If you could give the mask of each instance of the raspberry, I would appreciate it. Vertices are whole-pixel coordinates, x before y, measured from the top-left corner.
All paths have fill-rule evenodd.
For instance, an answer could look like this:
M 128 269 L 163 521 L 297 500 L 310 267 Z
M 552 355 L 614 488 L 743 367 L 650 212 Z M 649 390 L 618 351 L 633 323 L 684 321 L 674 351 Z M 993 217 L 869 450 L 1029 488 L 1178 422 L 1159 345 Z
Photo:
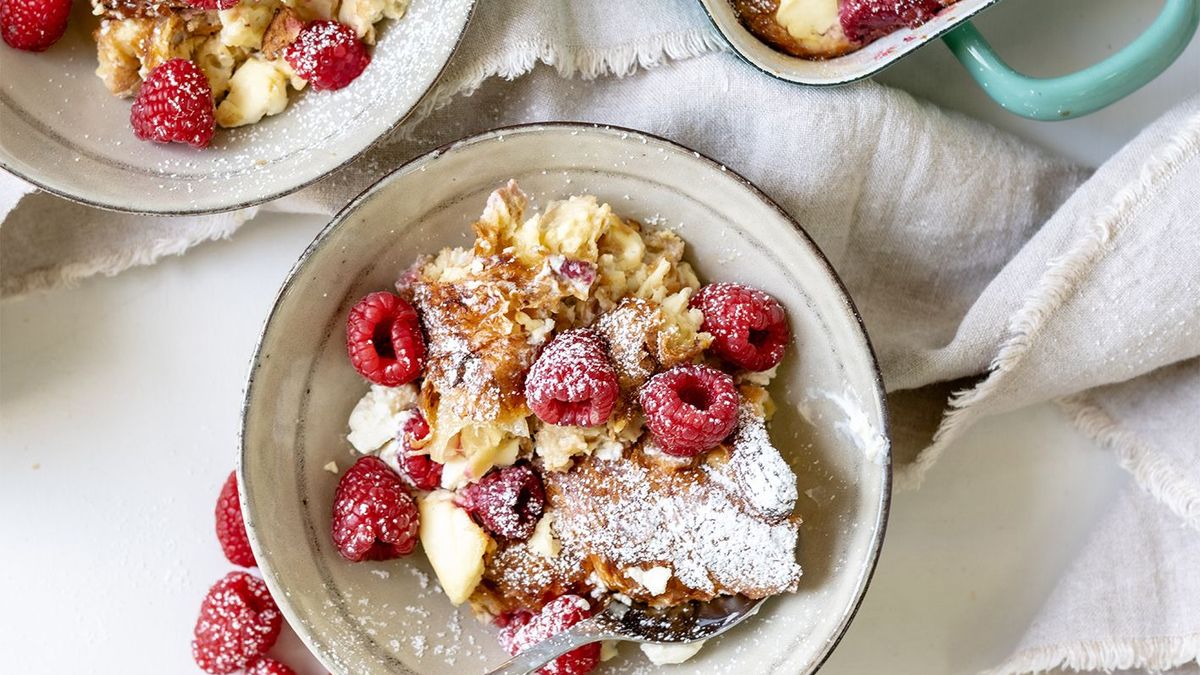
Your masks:
M 186 0 L 187 4 L 198 9 L 207 10 L 223 10 L 232 8 L 239 4 L 239 0 Z
M 299 76 L 309 81 L 315 90 L 334 90 L 343 88 L 360 75 L 370 62 L 371 57 L 353 29 L 336 21 L 328 20 L 318 20 L 310 23 L 301 31 L 297 38 L 284 52 L 284 58 Z
M 591 287 L 597 277 L 597 269 L 595 264 L 582 260 L 557 256 L 550 256 L 550 267 L 560 276 L 567 280 L 577 287 L 584 291 Z
M 278 638 L 282 625 L 282 616 L 263 581 L 245 572 L 231 572 L 212 586 L 205 597 L 194 629 L 193 656 L 200 668 L 209 673 L 220 674 L 230 673 L 244 668 L 249 662 L 266 653 Z
M 904 26 L 915 27 L 929 20 L 942 9 L 942 3 L 937 0 L 843 0 L 840 4 L 839 18 L 845 34 L 852 40 L 863 42 L 872 41 Z
M 347 328 L 347 348 L 352 365 L 367 380 L 383 386 L 393 387 L 408 383 L 420 375 L 424 363 L 425 345 L 417 313 L 410 303 L 391 293 L 378 292 L 367 295 L 350 310 Z
M 515 637 L 522 627 L 529 623 L 535 615 L 530 611 L 523 609 L 519 609 L 512 612 L 499 614 L 492 622 L 500 629 L 497 638 L 502 648 L 514 656 L 519 651 L 514 645 Z
M 0 35 L 7 44 L 16 49 L 37 52 L 44 51 L 60 39 L 66 30 L 71 4 L 70 0 L 0 0 Z
M 690 457 L 715 447 L 734 430 L 737 422 L 738 394 L 732 377 L 718 370 L 704 365 L 686 365 L 676 367 L 652 377 L 639 393 L 639 400 L 648 426 L 661 450 L 672 455 Z
M 207 77 L 193 62 L 179 57 L 161 64 L 153 69 L 142 84 L 138 95 L 131 108 L 130 121 L 137 138 L 162 143 L 178 142 L 206 148 L 216 130 L 212 94 Z
M 413 443 L 426 439 L 430 433 L 428 422 L 419 409 L 415 409 L 404 423 L 399 440 L 401 447 L 398 459 L 401 477 L 418 490 L 431 491 L 437 489 L 441 480 L 443 465 L 433 460 L 426 454 L 420 454 L 413 449 Z
M 236 474 L 232 471 L 221 490 L 215 510 L 216 532 L 217 538 L 227 559 L 233 564 L 245 567 L 256 567 L 256 561 L 250 546 L 240 506 Z
M 342 556 L 353 562 L 365 560 L 385 560 L 400 557 L 412 553 L 418 538 L 418 508 L 398 476 L 379 457 L 367 456 L 361 458 L 340 478 L 333 506 L 332 529 L 333 540 Z
M 775 299 L 758 289 L 731 283 L 715 283 L 702 287 L 691 301 L 691 307 L 700 309 L 704 315 L 702 330 L 713 335 L 712 349 L 720 358 L 737 367 L 754 371 L 769 370 L 781 361 L 790 338 L 790 333 L 783 308 Z
M 544 510 L 545 498 L 544 486 L 540 477 L 531 467 L 521 464 L 496 470 L 486 475 L 479 481 L 461 488 L 454 501 L 469 512 L 490 532 L 510 540 L 525 540 L 531 536 Z
M 538 615 L 533 615 L 521 624 L 514 620 L 501 631 L 500 641 L 503 647 L 513 656 L 524 650 L 565 630 L 591 616 L 592 612 L 588 603 L 584 598 L 574 595 L 564 595 L 547 604 Z M 595 669 L 599 663 L 601 647 L 599 643 L 592 643 L 576 649 L 561 656 L 537 671 L 541 675 L 582 675 Z
M 557 425 L 596 426 L 606 421 L 614 407 L 619 393 L 618 380 L 607 353 L 607 346 L 602 336 L 592 329 L 574 329 L 559 334 L 544 348 L 530 370 L 525 385 L 526 400 L 532 411 L 544 422 Z
M 245 671 L 245 675 L 295 675 L 295 671 L 281 662 L 268 658 L 262 658 L 249 664 Z

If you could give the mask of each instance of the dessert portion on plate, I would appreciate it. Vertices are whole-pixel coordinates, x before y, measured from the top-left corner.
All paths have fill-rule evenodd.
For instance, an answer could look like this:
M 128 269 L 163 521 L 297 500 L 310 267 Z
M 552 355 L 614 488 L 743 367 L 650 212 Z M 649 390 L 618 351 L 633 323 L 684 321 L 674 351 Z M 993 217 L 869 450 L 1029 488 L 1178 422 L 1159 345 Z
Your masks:
M 386 19 L 398 19 L 404 16 L 410 0 L 90 0 L 99 24 L 92 34 L 97 46 L 98 78 L 117 97 L 134 97 L 130 121 L 137 138 L 159 142 L 179 142 L 203 148 L 209 144 L 217 126 L 228 128 L 253 124 L 283 111 L 289 104 L 292 89 L 336 90 L 345 87 L 362 73 L 372 59 L 367 47 L 375 42 L 377 24 Z M 67 23 L 71 0 L 7 0 L 0 7 L 0 34 L 12 48 L 42 52 L 63 36 Z
M 875 40 L 903 27 L 915 27 L 926 22 L 956 0 L 731 0 L 743 24 L 761 40 L 778 50 L 797 57 L 815 59 L 833 58 L 855 51 Z
M 572 196 L 531 214 L 527 197 L 514 182 L 490 194 L 470 248 L 449 248 L 420 258 L 399 276 L 395 292 L 373 292 L 351 308 L 346 342 L 351 363 L 372 385 L 350 413 L 348 441 L 362 456 L 340 479 L 333 507 L 333 541 L 349 561 L 389 559 L 410 553 L 419 541 L 448 599 L 500 627 L 501 643 L 513 654 L 597 612 L 612 596 L 664 608 L 734 594 L 756 599 L 797 589 L 797 478 L 772 442 L 767 428 L 775 408 L 767 387 L 792 338 L 783 308 L 769 294 L 738 283 L 702 283 L 684 258 L 685 242 L 673 231 L 647 229 L 590 196 Z M 559 658 L 554 672 L 587 673 L 601 660 L 601 645 L 590 645 Z M 689 657 L 696 645 L 682 654 L 646 650 L 661 662 Z
M 198 88 L 207 87 L 216 125 L 227 128 L 248 125 L 283 111 L 289 103 L 289 92 L 311 84 L 313 89 L 341 89 L 358 76 L 370 62 L 369 44 L 374 44 L 376 24 L 386 18 L 397 19 L 404 15 L 409 0 L 176 0 L 92 0 L 94 14 L 100 17 L 100 26 L 93 32 L 98 54 L 97 75 L 115 96 L 137 96 L 141 104 L 147 86 L 157 90 L 162 66 L 204 76 L 196 79 Z M 139 125 L 136 102 L 133 124 L 139 137 L 162 141 L 180 140 L 162 131 L 167 122 L 154 119 Z M 150 109 L 142 117 L 164 116 L 165 110 Z M 202 146 L 188 137 L 183 141 Z

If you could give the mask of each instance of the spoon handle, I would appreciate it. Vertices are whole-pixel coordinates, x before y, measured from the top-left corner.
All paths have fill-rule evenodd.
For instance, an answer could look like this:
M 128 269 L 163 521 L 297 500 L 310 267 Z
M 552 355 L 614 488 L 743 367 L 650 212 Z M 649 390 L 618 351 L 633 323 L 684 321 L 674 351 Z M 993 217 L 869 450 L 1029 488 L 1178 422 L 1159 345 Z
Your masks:
M 535 671 L 557 657 L 581 646 L 604 639 L 610 639 L 616 637 L 604 628 L 599 618 L 604 612 L 576 624 L 570 628 L 530 647 L 496 669 L 491 671 L 487 675 L 526 675 Z

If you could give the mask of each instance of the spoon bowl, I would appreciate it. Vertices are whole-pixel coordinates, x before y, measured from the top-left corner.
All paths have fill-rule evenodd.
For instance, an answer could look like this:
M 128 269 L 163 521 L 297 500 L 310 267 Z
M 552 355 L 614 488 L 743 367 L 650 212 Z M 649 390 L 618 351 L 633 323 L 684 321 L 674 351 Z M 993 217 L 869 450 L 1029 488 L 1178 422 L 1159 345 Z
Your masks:
M 639 603 L 627 604 L 617 600 L 611 601 L 602 611 L 562 632 L 534 645 L 493 671 L 488 675 L 524 675 L 534 672 L 555 658 L 584 645 L 603 640 L 629 641 L 638 643 L 683 644 L 714 638 L 757 613 L 766 598 L 756 600 L 739 596 L 721 596 L 707 602 L 692 602 L 669 608 L 655 608 Z

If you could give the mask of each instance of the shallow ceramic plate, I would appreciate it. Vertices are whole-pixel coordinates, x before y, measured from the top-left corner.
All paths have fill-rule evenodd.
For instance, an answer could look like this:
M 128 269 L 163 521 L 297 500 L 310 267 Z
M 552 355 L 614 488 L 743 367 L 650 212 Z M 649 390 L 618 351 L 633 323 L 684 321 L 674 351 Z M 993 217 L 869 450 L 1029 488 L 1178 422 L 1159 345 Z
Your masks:
M 89 34 L 98 21 L 88 13 L 89 3 L 76 1 L 66 36 L 46 52 L 38 54 L 17 51 L 0 43 L 0 166 L 46 190 L 74 200 L 106 208 L 149 213 L 199 213 L 239 208 L 273 199 L 306 185 L 353 158 L 406 117 L 438 78 L 465 29 L 475 0 L 415 0 L 402 20 L 383 22 L 371 64 L 355 82 L 340 91 L 295 93 L 288 109 L 253 126 L 218 131 L 210 148 L 199 150 L 178 144 L 160 145 L 136 140 L 128 123 L 130 100 L 113 98 L 95 74 L 97 50 Z
M 280 293 L 252 364 L 244 412 L 240 484 L 249 533 L 263 574 L 289 621 L 316 655 L 335 673 L 473 673 L 504 661 L 492 628 L 476 622 L 466 607 L 454 610 L 439 590 L 421 553 L 404 560 L 350 564 L 341 559 L 329 540 L 330 506 L 338 477 L 322 468 L 332 460 L 343 471 L 355 458 L 345 439 L 347 415 L 367 387 L 347 362 L 343 326 L 350 306 L 369 291 L 388 288 L 417 254 L 471 242 L 469 232 L 490 191 L 515 177 L 537 205 L 573 194 L 593 193 L 623 214 L 654 226 L 676 229 L 688 242 L 689 258 L 704 279 L 741 281 L 766 289 L 785 305 L 796 339 L 772 388 L 780 406 L 771 434 L 799 475 L 803 576 L 797 593 L 770 599 L 761 614 L 709 646 L 681 669 L 705 671 L 738 663 L 738 672 L 794 674 L 814 670 L 833 649 L 860 603 L 878 556 L 888 510 L 891 474 L 883 390 L 871 349 L 853 305 L 821 253 L 795 222 L 744 179 L 700 155 L 663 140 L 623 129 L 562 124 L 506 128 L 470 138 L 421 158 L 386 177 L 345 208 L 302 256 Z M 645 663 L 636 647 L 625 645 L 620 663 Z

